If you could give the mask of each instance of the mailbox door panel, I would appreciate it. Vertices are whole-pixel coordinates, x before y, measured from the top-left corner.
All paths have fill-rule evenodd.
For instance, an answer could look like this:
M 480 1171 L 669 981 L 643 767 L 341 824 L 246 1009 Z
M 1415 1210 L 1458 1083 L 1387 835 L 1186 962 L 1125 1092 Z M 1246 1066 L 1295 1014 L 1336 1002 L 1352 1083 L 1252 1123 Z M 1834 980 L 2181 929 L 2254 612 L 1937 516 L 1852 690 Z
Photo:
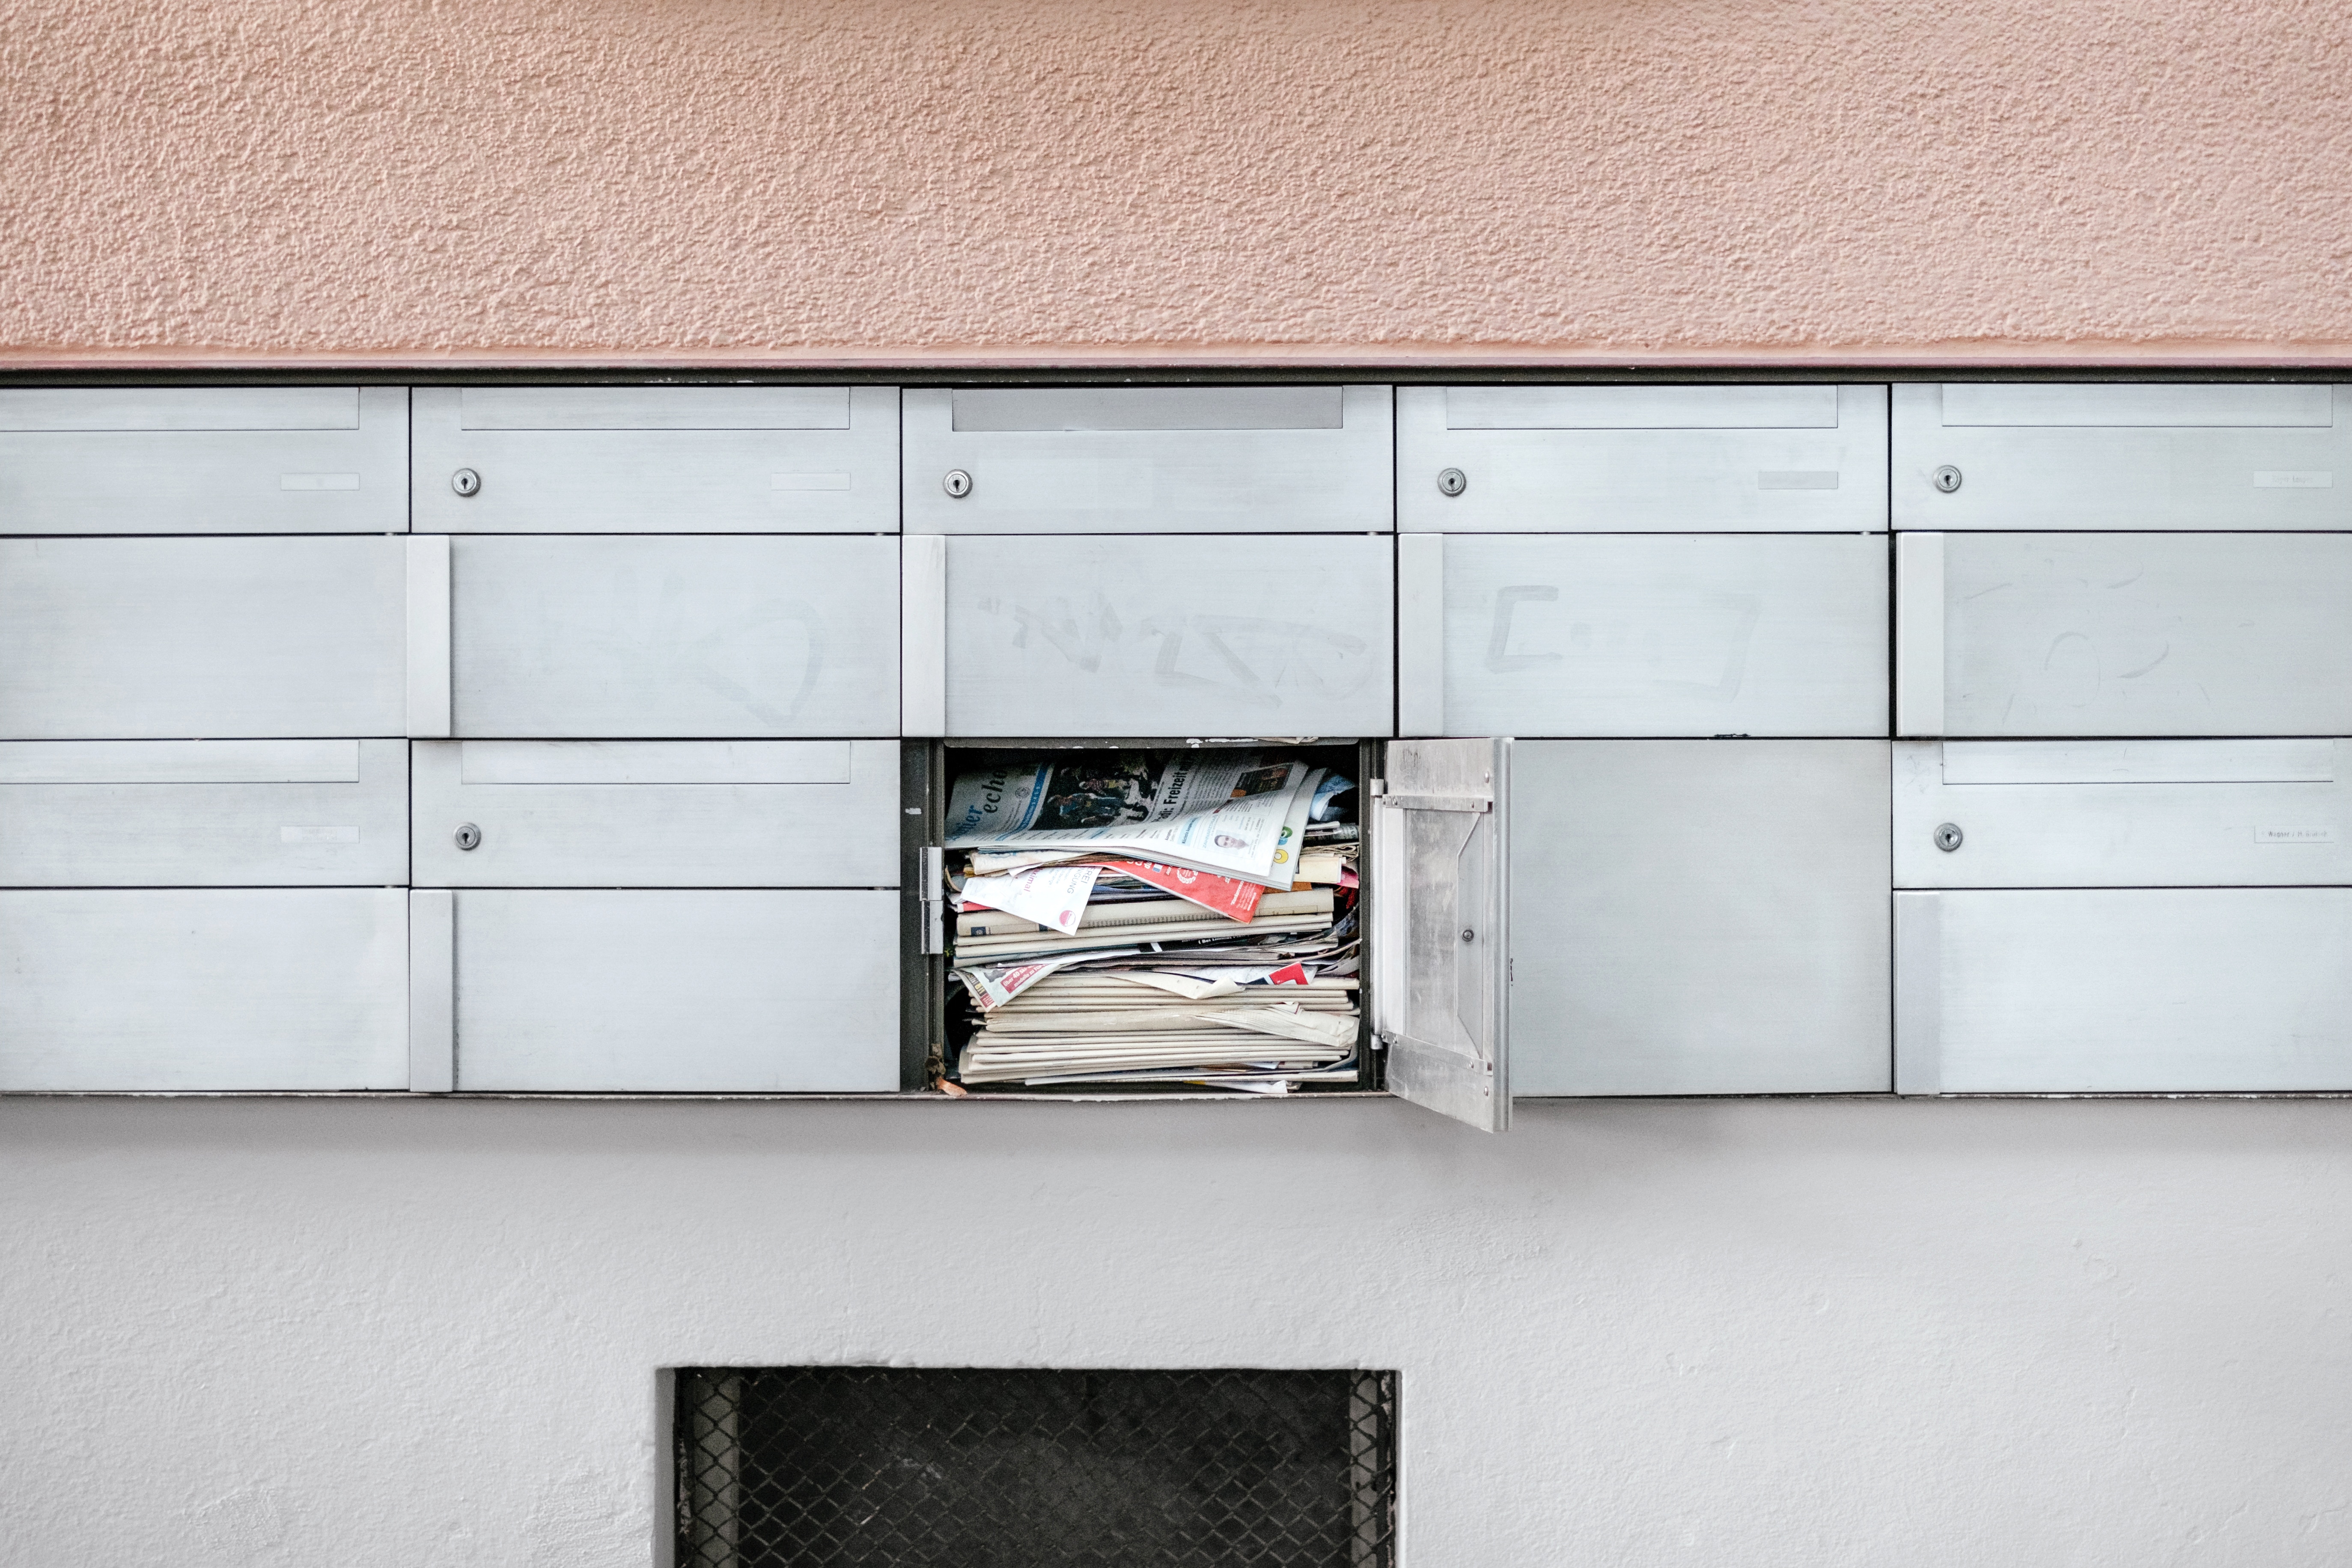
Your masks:
M 408 881 L 406 747 L 396 740 L 287 742 L 0 742 L 0 887 L 393 886 Z
M 393 538 L 100 539 L 0 541 L 0 739 L 284 738 L 397 736 L 405 725 L 404 541 Z
M 2352 1089 L 2352 889 L 2272 888 L 1897 892 L 1896 900 L 1898 1090 L 1908 1093 L 2246 1092 Z
M 416 527 L 422 531 L 573 533 L 896 532 L 898 525 L 898 391 L 889 387 L 741 386 L 483 387 L 417 389 L 414 466 Z
M 1885 1092 L 1889 1089 L 1887 754 L 1883 741 L 1519 741 L 1515 748 L 1512 839 L 1513 1085 L 1519 1095 Z
M 1118 537 L 950 540 L 947 579 L 947 722 L 953 736 L 1063 736 L 1313 734 L 1362 736 L 1389 734 L 1393 727 L 1393 560 L 1388 538 L 1266 537 L 1208 551 L 1196 540 Z
M 456 895 L 457 1085 L 460 1090 L 700 1092 L 891 1092 L 898 1088 L 898 896 L 891 891 L 469 890 Z
M 1402 387 L 1397 392 L 1399 528 L 1413 531 L 1507 532 L 1871 531 L 1886 529 L 1886 387 L 1877 385 L 1673 386 L 1520 386 Z
M 470 538 L 452 540 L 453 712 L 458 735 L 481 738 L 834 737 L 896 734 L 898 710 L 898 542 L 881 537 L 732 538 L 720 536 Z
M 0 389 L 0 535 L 397 532 L 407 528 L 408 391 L 403 387 L 336 387 Z
M 1887 554 L 1884 535 L 1807 538 L 1455 535 L 1444 541 L 1444 733 L 1538 735 L 1885 735 L 1887 724 Z
M 1898 385 L 1894 390 L 1892 509 L 1896 528 L 1923 530 L 2322 530 L 2352 527 L 2352 421 L 2345 418 L 2347 388 L 2317 384 L 1955 384 Z
M 416 885 L 431 887 L 896 887 L 899 878 L 898 748 L 894 742 L 443 742 L 415 744 Z M 470 850 L 457 830 L 473 826 Z
M 2352 536 L 2322 534 L 1966 534 L 1943 537 L 1945 736 L 2326 736 L 2352 731 Z
M 18 1090 L 147 1091 L 398 1089 L 408 1086 L 406 893 L 389 889 L 139 889 L 0 891 L 0 1089 Z
M 1901 889 L 2352 885 L 2352 744 L 2338 739 L 2292 740 L 1898 742 L 1895 752 L 1895 884 Z
M 1393 409 L 1390 387 L 1326 386 L 911 389 L 904 394 L 904 521 L 909 533 L 1214 533 L 1387 531 L 1393 527 Z

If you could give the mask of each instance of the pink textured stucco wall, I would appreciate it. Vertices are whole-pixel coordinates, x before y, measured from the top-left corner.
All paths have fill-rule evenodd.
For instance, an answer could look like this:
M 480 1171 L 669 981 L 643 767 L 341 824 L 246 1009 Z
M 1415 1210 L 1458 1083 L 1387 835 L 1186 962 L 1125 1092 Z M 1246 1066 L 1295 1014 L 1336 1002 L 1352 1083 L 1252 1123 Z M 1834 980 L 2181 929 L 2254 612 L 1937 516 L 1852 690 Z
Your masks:
M 275 360 L 752 361 L 1202 358 L 1654 360 L 2056 358 L 2308 362 L 2352 359 L 2352 16 L 2339 0 L 0 0 L 0 362 Z

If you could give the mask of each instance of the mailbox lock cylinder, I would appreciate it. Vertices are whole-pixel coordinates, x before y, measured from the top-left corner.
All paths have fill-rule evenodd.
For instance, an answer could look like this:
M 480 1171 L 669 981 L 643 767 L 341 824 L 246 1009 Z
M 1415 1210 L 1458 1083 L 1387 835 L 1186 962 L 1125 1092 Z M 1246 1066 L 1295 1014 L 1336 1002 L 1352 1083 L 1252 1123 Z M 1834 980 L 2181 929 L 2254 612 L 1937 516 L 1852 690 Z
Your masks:
M 1934 842 L 1939 850 L 1949 853 L 1960 847 L 1964 840 L 1963 831 L 1955 824 L 1948 822 L 1940 825 L 1934 831 Z
M 456 846 L 460 851 L 471 851 L 478 847 L 482 838 L 481 831 L 478 826 L 469 822 L 459 826 L 453 836 Z
M 460 468 L 454 472 L 450 481 L 453 491 L 460 497 L 471 497 L 478 493 L 481 487 L 481 479 L 478 471 L 470 468 Z
M 972 477 L 965 470 L 959 468 L 949 470 L 943 478 L 942 486 L 946 494 L 951 498 L 961 499 L 968 495 L 972 488 Z
M 1458 497 L 1467 489 L 1467 477 L 1461 468 L 1449 467 L 1440 471 L 1437 477 L 1437 487 L 1444 495 L 1450 497 Z
M 1961 470 L 1954 466 L 1947 464 L 1937 468 L 1932 473 L 1931 481 L 1938 491 L 1948 494 L 1955 492 L 1961 488 L 1963 480 Z

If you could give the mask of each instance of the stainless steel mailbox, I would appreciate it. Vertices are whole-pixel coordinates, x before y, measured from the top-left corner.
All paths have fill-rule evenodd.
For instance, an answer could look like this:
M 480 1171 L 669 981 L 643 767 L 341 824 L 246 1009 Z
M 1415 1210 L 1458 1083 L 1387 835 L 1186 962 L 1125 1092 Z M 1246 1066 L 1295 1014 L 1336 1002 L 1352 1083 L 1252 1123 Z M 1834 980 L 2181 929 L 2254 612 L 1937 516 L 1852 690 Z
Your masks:
M 1623 736 L 1804 735 L 1885 737 L 1888 729 L 1887 551 L 1885 536 L 1403 534 L 1398 538 L 1400 726 L 1403 733 Z
M 0 887 L 387 886 L 407 882 L 407 747 L 398 740 L 0 742 Z
M 0 739 L 282 738 L 398 736 L 405 732 L 406 541 L 384 538 L 0 540 Z
M 1515 745 L 1511 884 L 1513 1086 L 1520 1096 L 1885 1092 L 1890 1088 L 1888 946 L 1887 742 L 1861 741 L 1520 741 Z
M 1391 394 L 1386 385 L 1218 386 L 910 389 L 904 394 L 904 526 L 909 533 L 1014 534 L 1387 532 L 1393 521 Z
M 896 532 L 898 527 L 898 395 L 897 387 L 771 385 L 430 386 L 415 390 L 414 513 L 419 531 L 555 533 Z
M 914 694 L 924 686 L 943 694 L 944 733 L 959 736 L 1291 735 L 1380 736 L 1393 731 L 1393 554 L 1390 538 L 1288 535 L 1231 541 L 1123 536 L 908 541 L 908 646 L 930 648 L 928 669 L 909 652 L 908 733 L 926 733 Z M 918 568 L 926 551 L 935 567 Z
M 649 742 L 456 741 L 415 743 L 415 885 L 422 887 L 896 887 L 899 880 L 899 747 L 889 741 Z
M 2312 530 L 2352 527 L 2352 422 L 2341 417 L 2347 388 L 2322 384 L 1906 384 L 1893 389 L 1892 510 L 1895 528 L 1909 530 Z
M 2352 889 L 2337 888 L 2172 888 L 2168 889 L 1912 891 L 1895 893 L 1897 1088 L 1902 1093 L 2176 1093 L 2352 1089 Z
M 454 900 L 447 928 L 429 927 L 442 946 L 415 957 L 416 1015 L 441 1024 L 442 1037 L 412 1037 L 420 1075 L 452 1059 L 457 1089 L 563 1092 L 888 1092 L 898 1089 L 899 895 L 878 890 L 474 890 L 416 893 L 418 901 Z
M 1886 529 L 1887 388 L 1882 385 L 1517 385 L 1410 386 L 1397 389 L 1398 527 L 1410 531 L 1506 532 L 1871 531 Z
M 391 889 L 48 889 L 0 891 L 0 1090 L 242 1091 L 407 1089 L 408 1083 L 406 892 Z
M 898 541 L 881 537 L 459 536 L 449 541 L 446 674 L 455 735 L 478 738 L 847 737 L 895 735 L 898 715 Z
M 2335 735 L 2352 731 L 2352 534 L 1923 533 L 1897 537 L 1896 733 L 1915 737 Z
M 1904 742 L 1895 746 L 1894 834 L 1895 886 L 1907 889 L 2352 885 L 2352 741 L 2325 739 Z
M 408 391 L 405 387 L 270 386 L 154 388 L 0 388 L 0 534 L 384 533 L 407 529 Z

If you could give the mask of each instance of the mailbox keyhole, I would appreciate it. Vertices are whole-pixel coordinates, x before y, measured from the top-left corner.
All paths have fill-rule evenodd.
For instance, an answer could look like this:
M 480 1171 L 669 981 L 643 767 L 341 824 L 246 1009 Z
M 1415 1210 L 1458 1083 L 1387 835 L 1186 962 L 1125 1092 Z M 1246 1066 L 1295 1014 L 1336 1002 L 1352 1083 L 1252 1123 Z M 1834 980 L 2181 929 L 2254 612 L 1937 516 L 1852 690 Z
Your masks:
M 467 823 L 459 826 L 453 836 L 457 847 L 462 851 L 470 851 L 478 847 L 482 838 L 481 831 L 476 824 Z
M 1955 824 L 1948 822 L 1938 826 L 1934 831 L 1934 841 L 1938 849 L 1948 853 L 1955 851 L 1962 845 L 1964 838 L 1963 831 Z

